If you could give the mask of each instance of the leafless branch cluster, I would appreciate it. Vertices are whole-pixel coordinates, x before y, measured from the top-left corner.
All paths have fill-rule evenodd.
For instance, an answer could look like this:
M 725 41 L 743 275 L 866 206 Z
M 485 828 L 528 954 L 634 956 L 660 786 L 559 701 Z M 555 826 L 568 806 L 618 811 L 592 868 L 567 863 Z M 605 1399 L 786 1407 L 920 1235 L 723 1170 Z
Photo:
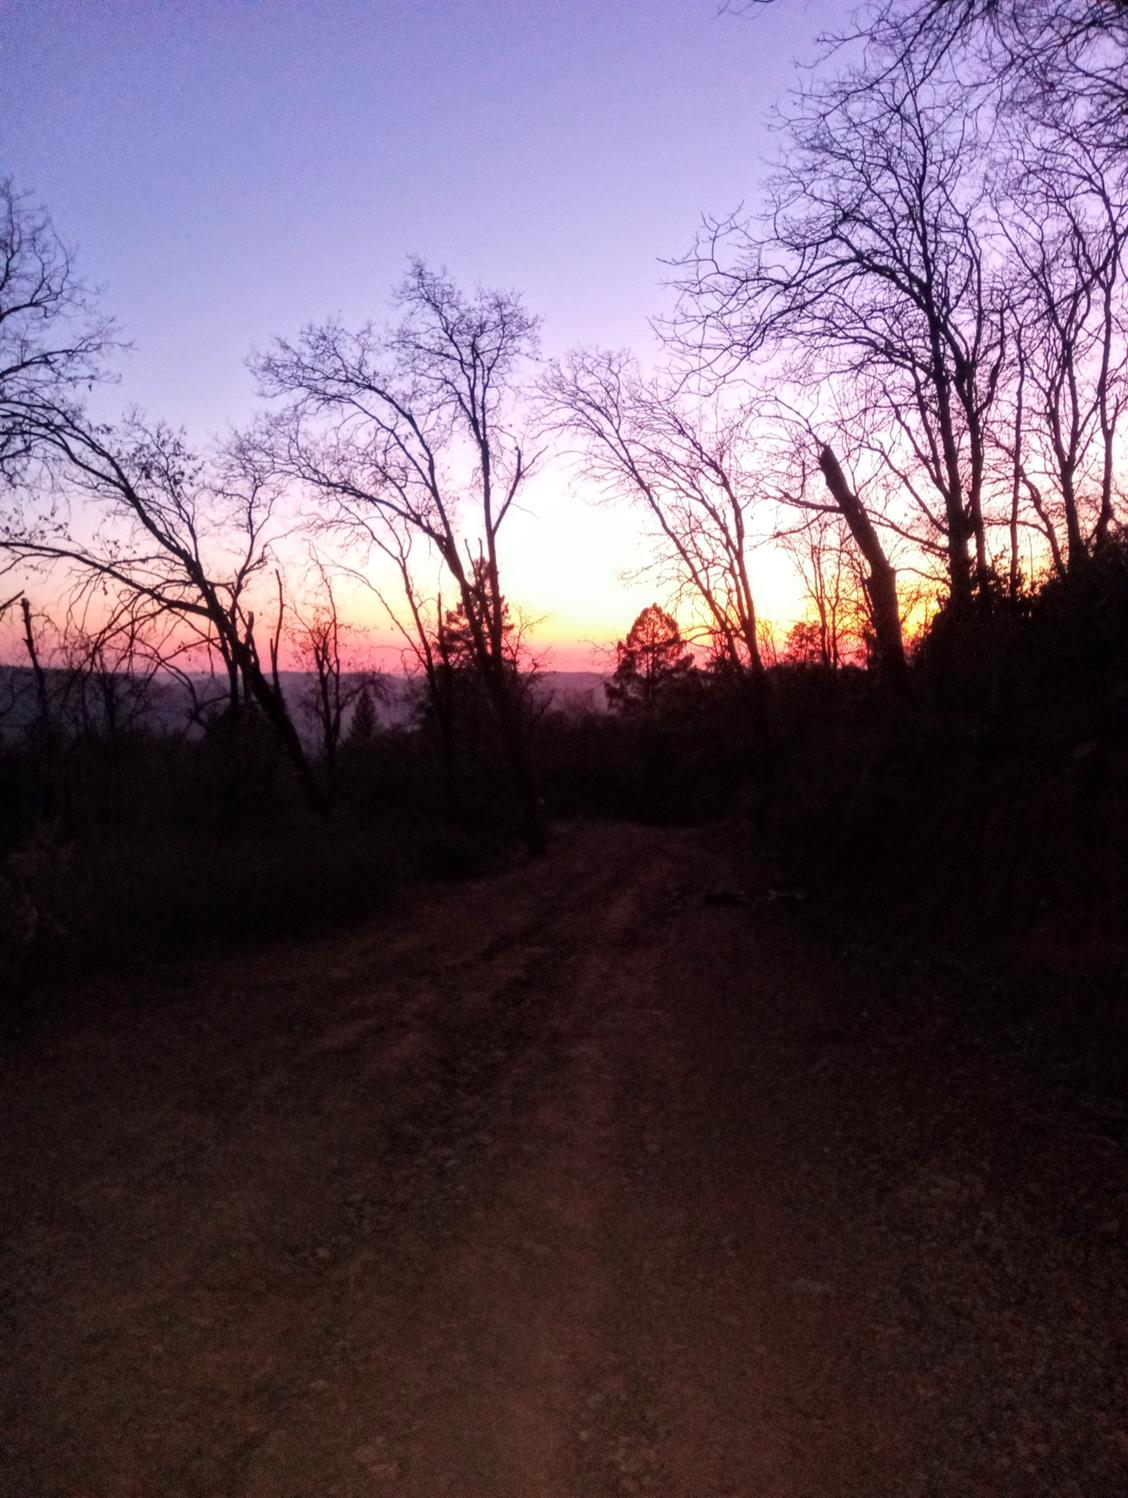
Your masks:
M 18 193 L 9 178 L 0 180 L 0 479 L 11 485 L 24 473 L 37 452 L 36 433 L 44 410 L 72 400 L 106 374 L 105 360 L 116 340 L 112 322 L 99 315 L 93 295 L 77 276 L 72 254 L 58 237 L 47 214 L 26 196 Z
M 481 290 L 469 297 L 447 276 L 414 259 L 397 296 L 402 321 L 388 333 L 370 324 L 352 332 L 333 322 L 305 329 L 295 342 L 281 340 L 253 362 L 264 395 L 278 404 L 257 433 L 260 447 L 277 473 L 306 487 L 347 527 L 361 526 L 373 544 L 393 560 L 403 580 L 410 625 L 395 619 L 432 680 L 435 660 L 417 589 L 407 561 L 413 539 L 432 547 L 441 561 L 466 619 L 473 661 L 493 709 L 521 807 L 527 841 L 534 850 L 543 844 L 542 814 L 507 656 L 505 603 L 500 581 L 499 534 L 537 457 L 516 425 L 514 393 L 521 367 L 536 351 L 537 323 L 513 293 Z
M 691 398 L 668 379 L 645 380 L 629 354 L 578 350 L 551 367 L 540 388 L 550 422 L 577 443 L 585 475 L 609 495 L 634 502 L 647 515 L 664 551 L 675 560 L 682 578 L 708 619 L 717 655 L 761 690 L 764 670 L 758 647 L 756 609 L 749 572 L 752 537 L 751 511 L 763 491 L 755 470 L 756 448 L 747 413 Z
M 809 432 L 829 491 L 866 562 L 871 611 L 887 578 L 885 614 L 890 633 L 898 614 L 889 555 L 896 548 L 934 579 L 954 615 L 999 594 L 1015 598 L 1043 559 L 1059 572 L 1082 567 L 1109 542 L 1118 520 L 1117 466 L 1128 354 L 1123 286 L 1127 155 L 1108 122 L 1121 117 L 1128 10 L 1053 0 L 1032 4 L 929 2 L 872 6 L 857 30 L 831 41 L 828 66 L 792 98 L 782 162 L 760 212 L 705 219 L 690 252 L 673 265 L 678 304 L 662 331 L 679 357 L 716 387 L 734 380 L 770 395 L 775 416 Z M 792 482 L 790 499 L 809 509 L 809 489 Z M 844 46 L 851 38 L 866 43 L 860 60 Z M 1054 82 L 1050 58 L 1069 78 Z

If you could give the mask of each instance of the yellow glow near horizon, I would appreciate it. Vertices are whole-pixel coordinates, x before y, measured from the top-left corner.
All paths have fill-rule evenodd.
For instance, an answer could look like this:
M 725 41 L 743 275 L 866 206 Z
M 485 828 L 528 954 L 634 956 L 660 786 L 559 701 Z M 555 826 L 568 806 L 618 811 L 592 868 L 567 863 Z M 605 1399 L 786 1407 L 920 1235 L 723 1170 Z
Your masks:
M 609 669 L 614 664 L 614 643 L 625 636 L 639 611 L 653 602 L 670 607 L 670 577 L 652 566 L 644 511 L 627 503 L 594 503 L 568 490 L 566 482 L 548 474 L 532 487 L 526 511 L 513 515 L 505 545 L 505 589 L 511 601 L 538 623 L 531 635 L 535 646 L 551 655 L 547 664 L 558 669 Z M 759 617 L 773 621 L 783 632 L 806 611 L 801 589 L 789 561 L 776 550 L 766 548 L 749 558 Z M 690 606 L 673 610 L 687 634 L 703 620 Z
M 642 511 L 627 504 L 598 504 L 569 491 L 565 479 L 552 473 L 531 484 L 525 507 L 513 511 L 502 532 L 501 557 L 503 588 L 514 612 L 526 619 L 531 653 L 547 669 L 608 671 L 614 668 L 614 648 L 640 611 L 653 602 L 671 606 L 669 578 L 652 567 Z M 773 623 L 781 636 L 805 610 L 800 588 L 787 558 L 767 548 L 751 557 L 751 567 L 760 617 Z M 368 637 L 365 649 L 385 661 L 397 662 L 400 646 L 377 600 L 354 582 L 338 593 L 343 614 Z M 703 622 L 700 614 L 687 607 L 673 610 L 687 635 Z M 432 599 L 443 580 L 435 567 L 430 577 L 419 581 Z M 398 604 L 397 581 L 388 575 L 389 599 Z
M 565 480 L 553 474 L 531 486 L 527 507 L 512 513 L 503 529 L 501 551 L 503 586 L 514 611 L 527 620 L 530 651 L 546 670 L 613 670 L 614 648 L 643 608 L 654 602 L 670 607 L 669 579 L 648 566 L 651 552 L 643 532 L 644 515 L 628 504 L 595 504 L 568 490 Z M 334 589 L 342 621 L 352 627 L 346 634 L 346 655 L 358 666 L 398 671 L 403 645 L 375 596 L 362 584 L 345 576 L 334 576 Z M 800 589 L 786 558 L 766 548 L 751 559 L 759 616 L 774 623 L 779 637 L 805 611 Z M 25 653 L 18 611 L 13 609 L 0 624 L 0 660 L 23 664 Z M 440 589 L 453 605 L 453 590 L 433 561 L 418 578 L 422 592 L 432 601 Z M 28 590 L 36 609 L 61 614 L 57 585 L 32 583 Z M 395 571 L 387 564 L 370 572 L 398 611 L 402 601 Z M 296 623 L 298 574 L 288 578 L 288 624 Z M 687 635 L 702 621 L 687 608 L 673 610 Z M 283 663 L 289 668 L 297 663 L 293 649 L 283 649 Z M 263 622 L 273 618 L 272 600 L 263 600 Z M 312 592 L 304 605 L 307 611 L 317 605 Z

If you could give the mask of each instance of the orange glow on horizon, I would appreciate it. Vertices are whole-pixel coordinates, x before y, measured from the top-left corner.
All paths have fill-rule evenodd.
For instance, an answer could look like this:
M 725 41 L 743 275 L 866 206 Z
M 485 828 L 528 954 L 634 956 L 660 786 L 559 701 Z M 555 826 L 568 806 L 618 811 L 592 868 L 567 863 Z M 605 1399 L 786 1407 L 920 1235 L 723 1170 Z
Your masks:
M 668 574 L 649 563 L 649 543 L 641 528 L 644 518 L 631 504 L 593 502 L 570 486 L 563 466 L 555 466 L 531 481 L 523 508 L 513 510 L 501 534 L 502 584 L 515 618 L 524 624 L 530 655 L 546 670 L 611 672 L 615 666 L 615 643 L 624 637 L 640 611 L 655 601 L 674 614 L 691 643 L 704 622 L 699 611 L 675 604 Z M 375 594 L 361 582 L 338 571 L 327 557 L 343 631 L 342 652 L 349 668 L 400 671 L 406 650 Z M 789 559 L 766 547 L 752 555 L 751 568 L 759 617 L 774 623 L 778 639 L 807 609 Z M 287 631 L 318 610 L 318 596 L 298 555 L 287 568 Z M 453 606 L 454 588 L 433 559 L 425 560 L 420 547 L 416 583 L 432 611 L 441 592 L 444 607 Z M 27 660 L 18 610 L 12 608 L 0 623 L 0 662 L 22 665 Z M 33 607 L 59 621 L 66 615 L 61 586 L 46 579 L 28 584 Z M 401 616 L 406 618 L 398 577 L 391 565 L 376 558 L 367 572 Z M 257 604 L 262 650 L 274 622 L 276 606 L 271 586 Z M 282 666 L 290 670 L 300 668 L 298 648 L 283 635 Z M 44 661 L 54 664 L 50 639 L 45 635 Z M 342 554 L 341 560 L 356 567 L 361 559 Z

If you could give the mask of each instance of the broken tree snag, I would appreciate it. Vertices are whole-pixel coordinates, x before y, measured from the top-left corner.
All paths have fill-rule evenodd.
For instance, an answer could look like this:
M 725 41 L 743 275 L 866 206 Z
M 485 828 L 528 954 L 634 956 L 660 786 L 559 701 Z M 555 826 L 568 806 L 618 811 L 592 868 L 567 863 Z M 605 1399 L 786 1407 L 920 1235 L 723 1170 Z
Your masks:
M 46 674 L 41 662 L 34 634 L 31 610 L 28 598 L 25 596 L 20 599 L 24 630 L 24 642 L 31 666 L 36 690 L 36 697 L 40 722 L 45 732 L 50 726 L 50 715 L 49 695 Z
M 829 446 L 824 446 L 819 457 L 819 465 L 829 490 L 868 566 L 867 587 L 870 597 L 879 671 L 898 692 L 907 691 L 908 677 L 903 645 L 895 571 L 885 555 L 880 539 L 862 503 L 852 489 L 835 455 Z

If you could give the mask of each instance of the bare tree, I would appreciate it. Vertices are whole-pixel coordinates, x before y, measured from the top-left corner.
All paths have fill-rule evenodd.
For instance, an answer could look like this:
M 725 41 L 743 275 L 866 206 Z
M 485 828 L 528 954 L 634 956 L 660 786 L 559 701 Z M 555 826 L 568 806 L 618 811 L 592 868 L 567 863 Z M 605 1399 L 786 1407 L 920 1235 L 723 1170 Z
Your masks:
M 114 325 L 97 312 L 93 295 L 77 276 L 73 255 L 59 239 L 46 212 L 8 179 L 0 179 L 0 480 L 13 484 L 27 474 L 27 464 L 36 451 L 39 413 L 43 405 L 72 401 L 104 375 L 104 358 L 114 346 Z
M 53 719 L 47 673 L 43 663 L 35 628 L 31 603 L 27 596 L 23 595 L 20 599 L 23 627 L 23 638 L 35 687 L 38 725 L 44 737 L 49 737 Z
M 798 525 L 780 531 L 777 538 L 794 563 L 814 618 L 814 626 L 818 660 L 829 669 L 836 670 L 855 653 L 863 631 L 859 627 L 859 615 L 867 612 L 857 596 L 862 592 L 862 583 L 849 549 L 849 533 L 840 515 L 821 511 L 810 515 Z
M 628 354 L 578 350 L 552 366 L 542 386 L 543 399 L 556 426 L 577 440 L 584 474 L 612 496 L 639 504 L 652 521 L 661 554 L 673 563 L 680 582 L 708 622 L 715 655 L 746 684 L 757 716 L 762 719 L 767 681 L 758 641 L 757 614 L 748 565 L 753 542 L 752 511 L 762 495 L 756 478 L 755 451 L 748 413 L 690 400 L 668 380 L 644 380 L 634 359 Z
M 0 666 L 0 745 L 2 745 L 5 727 L 8 720 L 13 714 L 21 696 L 19 676 L 15 670 L 5 670 Z M 0 622 L 4 619 L 7 612 L 22 600 L 22 589 L 0 600 Z
M 895 569 L 889 561 L 868 512 L 850 483 L 832 449 L 826 445 L 819 455 L 819 465 L 827 486 L 848 526 L 868 569 L 865 578 L 865 589 L 876 640 L 878 665 L 899 692 L 904 692 L 908 685 Z
M 762 220 L 708 220 L 691 254 L 680 263 L 680 303 L 671 331 L 699 366 L 724 374 L 756 356 L 788 360 L 789 379 L 806 391 L 832 382 L 888 477 L 906 514 L 883 517 L 923 545 L 944 548 L 952 608 L 961 610 L 993 580 L 986 508 L 989 424 L 1005 362 L 1005 302 L 990 272 L 980 232 L 984 197 L 972 170 L 979 148 L 974 121 L 935 78 L 925 78 L 907 61 L 860 86 L 857 76 L 829 84 L 802 103 L 790 129 L 791 153 L 773 184 L 773 210 Z
M 337 759 L 346 714 L 362 693 L 377 691 L 377 682 L 372 673 L 346 670 L 344 640 L 349 627 L 341 621 L 331 573 L 322 559 L 315 557 L 312 563 L 320 584 L 311 608 L 293 610 L 296 622 L 290 633 L 299 661 L 310 679 L 301 701 L 317 726 L 322 758 L 331 795 L 336 777 Z M 276 646 L 272 657 L 277 660 Z
M 154 687 L 169 657 L 175 657 L 180 645 L 174 620 L 137 597 L 95 598 L 84 592 L 65 619 L 59 651 L 63 664 L 65 715 L 84 735 L 104 739 L 116 749 L 124 737 L 142 726 L 154 706 Z
M 906 698 L 909 685 L 903 641 L 901 585 L 889 546 L 900 544 L 894 526 L 879 525 L 884 474 L 871 465 L 866 487 L 879 494 L 876 502 L 864 491 L 855 474 L 867 450 L 865 429 L 858 433 L 855 412 L 835 410 L 834 403 L 815 398 L 812 415 L 778 396 L 762 404 L 769 441 L 765 437 L 765 467 L 772 477 L 764 479 L 778 512 L 776 536 L 800 563 L 800 575 L 820 617 L 820 639 L 831 630 L 831 588 L 841 604 L 843 579 L 853 578 L 851 613 L 863 613 L 868 659 L 893 696 Z M 833 431 L 834 447 L 820 435 Z M 828 549 L 826 543 L 830 533 L 839 539 Z M 938 552 L 941 548 L 926 543 L 925 549 Z M 836 447 L 844 453 L 845 463 L 838 458 Z M 828 570 L 827 554 L 835 556 Z
M 910 55 L 917 66 L 930 71 L 958 62 L 965 85 L 991 97 L 1003 111 L 1022 115 L 1040 125 L 1049 116 L 1084 130 L 1094 142 L 1102 141 L 1122 154 L 1128 144 L 1128 9 L 1123 0 L 885 0 L 864 19 L 864 34 L 876 56 L 899 61 Z
M 420 579 L 427 563 L 419 563 L 419 551 L 433 552 L 427 537 L 389 511 L 366 502 L 358 506 L 339 497 L 332 516 L 319 522 L 321 531 L 340 545 L 337 569 L 374 595 L 400 643 L 400 661 L 407 674 L 420 677 L 432 720 L 438 729 L 449 811 L 454 811 L 454 767 L 456 756 L 452 705 L 438 650 L 442 635 L 443 606 L 441 593 L 427 594 Z
M 957 64 L 966 93 L 992 100 L 1001 108 L 1043 121 L 1048 113 L 1087 128 L 1093 138 L 1122 149 L 1128 142 L 1128 7 L 1123 0 L 877 0 L 850 13 L 846 24 L 824 38 L 828 54 L 861 43 L 867 51 L 866 75 L 877 76 L 910 60 L 923 77 Z M 747 16 L 777 0 L 725 0 L 722 11 Z
M 449 277 L 414 259 L 397 295 L 403 318 L 397 329 L 385 333 L 368 324 L 353 333 L 334 322 L 306 328 L 294 343 L 279 339 L 268 353 L 253 361 L 264 395 L 284 402 L 266 427 L 272 457 L 282 472 L 299 479 L 328 501 L 374 507 L 431 544 L 442 559 L 467 618 L 475 666 L 495 714 L 530 852 L 544 849 L 545 827 L 528 744 L 507 663 L 498 537 L 533 462 L 513 422 L 515 386 L 523 362 L 535 351 L 537 324 L 514 294 L 494 291 L 462 292 Z M 475 586 L 476 566 L 481 568 L 482 588 Z
M 1123 289 L 1124 256 L 1128 241 L 1128 201 L 1109 153 L 1091 146 L 1083 136 L 1069 130 L 1025 145 L 1016 181 L 998 214 L 1014 263 L 1013 317 L 1015 324 L 1011 441 L 1001 440 L 1011 453 L 1016 484 L 1012 526 L 1018 524 L 1017 493 L 1026 493 L 1059 569 L 1076 569 L 1107 542 L 1114 517 L 1116 436 L 1126 396 L 1126 325 Z
M 0 551 L 7 554 L 9 567 L 45 566 L 70 585 L 74 601 L 104 593 L 118 610 L 141 606 L 178 624 L 182 640 L 219 652 L 229 672 L 230 711 L 237 711 L 244 691 L 262 712 L 289 757 L 297 781 L 313 809 L 323 816 L 327 807 L 282 696 L 263 668 L 255 635 L 254 584 L 271 566 L 271 518 L 277 495 L 260 474 L 250 470 L 208 472 L 177 434 L 162 426 L 149 428 L 135 416 L 117 431 L 90 425 L 66 408 L 39 403 L 34 432 L 37 447 L 59 475 L 68 503 L 52 524 L 25 529 L 11 522 L 0 531 Z

